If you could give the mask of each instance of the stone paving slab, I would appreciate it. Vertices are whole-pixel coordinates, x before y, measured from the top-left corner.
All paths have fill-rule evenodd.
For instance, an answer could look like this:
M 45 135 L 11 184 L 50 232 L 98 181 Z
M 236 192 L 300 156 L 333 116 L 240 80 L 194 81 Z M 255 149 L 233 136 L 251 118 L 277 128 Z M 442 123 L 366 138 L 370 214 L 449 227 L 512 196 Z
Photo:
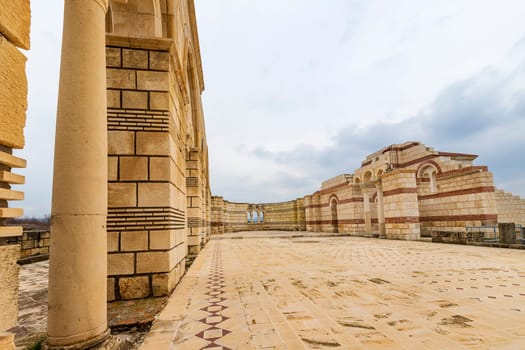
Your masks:
M 493 248 L 347 237 L 304 237 L 281 236 L 253 238 L 257 233 L 241 233 L 254 239 L 214 239 L 205 247 L 170 298 L 166 307 L 158 316 L 140 349 L 447 349 L 525 349 L 525 256 L 523 251 Z

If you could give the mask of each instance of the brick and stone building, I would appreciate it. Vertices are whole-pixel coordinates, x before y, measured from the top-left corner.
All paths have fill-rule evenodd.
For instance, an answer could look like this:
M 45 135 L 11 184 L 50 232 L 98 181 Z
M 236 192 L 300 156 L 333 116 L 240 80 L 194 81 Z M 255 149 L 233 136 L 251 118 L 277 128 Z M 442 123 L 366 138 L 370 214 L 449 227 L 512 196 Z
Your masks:
M 287 215 L 287 220 L 272 213 L 267 209 L 284 206 L 280 204 L 251 204 L 231 203 L 215 196 L 212 203 L 212 228 L 214 233 L 229 232 L 248 229 L 299 229 L 305 226 L 307 231 L 315 231 L 354 234 L 373 234 L 391 239 L 401 239 L 412 240 L 431 235 L 432 231 L 465 231 L 466 226 L 482 226 L 510 223 L 525 225 L 525 201 L 517 196 L 496 189 L 492 174 L 486 166 L 473 165 L 477 155 L 436 151 L 419 142 L 408 142 L 386 147 L 368 156 L 353 174 L 344 174 L 322 182 L 320 190 L 299 200 L 288 202 L 298 204 L 288 205 Z M 264 224 L 247 223 L 246 217 L 249 207 L 265 207 Z M 277 221 L 283 224 L 273 226 L 265 224 Z

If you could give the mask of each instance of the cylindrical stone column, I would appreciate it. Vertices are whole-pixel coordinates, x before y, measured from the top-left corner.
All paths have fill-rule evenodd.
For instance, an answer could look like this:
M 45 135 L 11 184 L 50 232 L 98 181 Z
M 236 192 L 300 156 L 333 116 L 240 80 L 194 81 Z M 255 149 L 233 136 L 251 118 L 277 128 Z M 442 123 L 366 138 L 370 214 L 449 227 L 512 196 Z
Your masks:
M 107 0 L 65 0 L 63 36 L 55 147 L 52 207 L 48 319 L 48 337 L 46 347 L 51 348 L 85 348 L 103 341 L 108 336 L 106 303 L 107 249 L 106 223 L 107 209 L 107 148 L 106 101 L 105 38 L 105 14 L 108 5 Z
M 370 199 L 368 191 L 368 188 L 365 186 L 363 189 L 363 195 L 364 211 L 365 227 L 365 231 L 369 234 L 372 230 L 371 218 L 370 203 Z
M 378 222 L 379 230 L 380 234 L 384 236 L 385 232 L 385 227 L 384 208 L 383 193 L 381 183 L 379 182 L 376 187 L 377 189 L 377 198 Z

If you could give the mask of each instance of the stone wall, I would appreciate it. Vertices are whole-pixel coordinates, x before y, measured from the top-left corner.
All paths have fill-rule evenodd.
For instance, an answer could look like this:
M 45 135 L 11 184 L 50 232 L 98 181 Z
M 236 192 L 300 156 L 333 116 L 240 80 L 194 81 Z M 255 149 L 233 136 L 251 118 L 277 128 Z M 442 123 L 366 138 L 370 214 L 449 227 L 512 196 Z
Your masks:
M 237 203 L 226 201 L 221 197 L 212 197 L 211 216 L 212 220 L 211 224 L 212 234 L 220 234 L 229 232 L 248 231 L 277 230 L 286 230 L 293 231 L 306 229 L 305 211 L 304 202 L 302 198 L 291 201 L 278 203 L 262 203 L 257 205 L 246 203 Z M 255 223 L 253 218 L 257 218 Z
M 187 254 L 196 255 L 207 241 L 209 234 L 210 199 L 207 146 L 200 93 L 204 90 L 193 5 L 191 1 L 142 1 L 130 0 L 126 3 L 111 1 L 106 20 L 106 38 L 108 115 L 108 300 L 131 299 L 169 295 L 184 273 Z
M 419 142 L 407 142 L 388 146 L 367 156 L 353 174 L 343 174 L 327 180 L 322 183 L 319 191 L 304 197 L 304 224 L 298 220 L 297 226 L 304 226 L 306 230 L 361 235 L 376 235 L 387 238 L 412 240 L 431 236 L 432 232 L 465 232 L 467 226 L 495 225 L 499 222 L 514 222 L 519 225 L 525 223 L 525 201 L 519 198 L 495 189 L 492 175 L 486 166 L 473 165 L 477 155 L 436 151 Z M 217 196 L 212 207 L 222 212 L 222 216 L 214 213 L 214 233 L 248 229 L 270 229 L 264 226 L 250 226 L 245 223 L 248 204 L 232 204 Z M 251 204 L 256 208 L 262 204 Z
M 18 310 L 18 281 L 19 267 L 17 263 L 20 253 L 18 245 L 9 245 L 7 246 L 0 246 L 0 299 L 0 321 L 0 325 L 3 331 L 16 325 Z
M 27 82 L 25 70 L 26 58 L 19 48 L 28 50 L 30 45 L 29 39 L 30 23 L 30 0 L 0 0 L 0 126 L 0 267 L 0 307 L 2 311 L 0 315 L 0 332 L 15 325 L 18 311 L 18 268 L 16 264 L 21 246 L 12 244 L 22 233 L 22 227 L 5 226 L 5 219 L 22 216 L 22 209 L 8 207 L 8 201 L 21 200 L 25 197 L 23 192 L 11 189 L 11 185 L 24 184 L 25 178 L 12 172 L 12 168 L 25 168 L 26 161 L 11 154 L 13 149 L 20 149 L 24 147 L 24 128 L 26 119 L 27 99 Z
M 505 223 L 512 223 L 519 224 L 525 227 L 525 199 L 523 199 L 510 193 L 500 190 L 496 190 L 495 194 L 496 198 L 497 211 L 498 215 L 498 222 Z
M 22 235 L 18 237 L 18 244 L 20 244 L 20 259 L 23 259 L 36 256 L 49 256 L 50 236 L 50 231 L 48 230 L 42 231 L 37 230 L 33 231 L 24 231 Z

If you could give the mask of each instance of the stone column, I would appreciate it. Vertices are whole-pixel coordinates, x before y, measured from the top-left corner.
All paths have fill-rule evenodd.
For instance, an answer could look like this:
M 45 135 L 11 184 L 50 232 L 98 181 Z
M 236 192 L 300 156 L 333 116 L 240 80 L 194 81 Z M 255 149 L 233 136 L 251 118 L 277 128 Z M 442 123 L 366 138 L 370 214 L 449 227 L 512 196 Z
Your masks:
M 378 221 L 379 231 L 382 236 L 384 236 L 385 232 L 385 225 L 384 210 L 384 206 L 383 195 L 382 186 L 380 182 L 378 182 L 376 186 L 377 190 L 377 199 Z
M 108 4 L 107 0 L 65 0 L 62 52 L 55 146 L 51 234 L 47 348 L 86 348 L 101 342 L 108 336 L 106 301 L 107 248 L 106 226 L 107 206 L 107 146 L 106 101 L 105 38 L 105 14 Z
M 365 226 L 365 230 L 367 233 L 371 233 L 372 229 L 371 219 L 370 202 L 370 196 L 369 198 L 368 188 L 364 184 L 363 191 L 364 211 Z

